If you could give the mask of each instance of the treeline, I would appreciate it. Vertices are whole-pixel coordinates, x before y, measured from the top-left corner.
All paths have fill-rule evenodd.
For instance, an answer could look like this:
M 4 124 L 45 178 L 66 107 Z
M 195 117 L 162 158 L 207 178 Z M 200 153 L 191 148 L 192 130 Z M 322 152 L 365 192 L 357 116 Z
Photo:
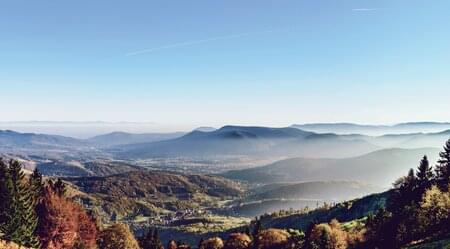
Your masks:
M 374 215 L 369 217 L 366 226 L 367 229 L 365 246 L 368 248 L 399 248 L 406 245 L 423 241 L 442 238 L 450 235 L 450 141 L 449 139 L 440 155 L 437 166 L 433 169 L 425 155 L 416 170 L 410 169 L 407 175 L 401 178 L 394 183 L 394 189 L 392 197 L 389 200 L 385 209 L 381 209 Z

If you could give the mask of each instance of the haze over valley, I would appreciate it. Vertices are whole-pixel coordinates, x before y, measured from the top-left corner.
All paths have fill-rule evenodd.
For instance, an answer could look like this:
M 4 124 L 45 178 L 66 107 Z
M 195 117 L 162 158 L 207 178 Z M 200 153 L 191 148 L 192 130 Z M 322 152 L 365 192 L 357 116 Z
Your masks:
M 310 208 L 324 202 L 332 203 L 344 201 L 387 190 L 396 179 L 419 161 L 423 155 L 429 155 L 430 162 L 436 162 L 441 146 L 450 136 L 450 130 L 428 132 L 438 127 L 447 128 L 446 124 L 425 122 L 412 125 L 401 124 L 394 127 L 408 127 L 412 133 L 391 133 L 391 128 L 385 129 L 377 128 L 377 132 L 384 131 L 379 135 L 358 134 L 352 131 L 342 135 L 342 125 L 322 124 L 318 127 L 327 127 L 326 133 L 303 130 L 294 125 L 286 128 L 277 128 L 257 126 L 225 126 L 217 129 L 204 127 L 190 131 L 170 133 L 131 133 L 118 131 L 83 139 L 51 134 L 24 133 L 8 130 L 0 130 L 0 148 L 3 157 L 20 160 L 26 170 L 32 171 L 35 167 L 46 176 L 63 178 L 80 193 L 79 198 L 86 199 L 91 207 L 108 206 L 107 210 L 101 209 L 105 221 L 111 222 L 113 216 L 131 222 L 141 216 L 150 219 L 158 214 L 176 211 L 174 204 L 186 199 L 186 208 L 201 205 L 207 210 L 218 215 L 234 215 L 247 218 L 280 210 Z M 200 187 L 206 190 L 203 197 L 197 196 L 196 184 L 179 186 L 173 180 L 160 182 L 155 186 L 141 185 L 149 180 L 141 177 L 153 177 L 162 174 L 159 178 L 175 177 L 190 182 L 204 176 Z M 153 202 L 161 199 L 159 193 L 173 195 L 173 204 L 167 196 L 168 203 Z M 210 205 L 214 199 L 226 199 L 230 202 L 221 208 L 219 204 Z M 104 184 L 112 184 L 125 189 L 116 191 Z M 314 130 L 315 125 L 304 125 L 305 129 Z M 215 182 L 210 193 L 208 180 Z M 348 123 L 345 127 L 360 127 Z M 105 196 L 116 196 L 114 201 Z M 198 198 L 199 203 L 190 201 Z M 102 192 L 106 189 L 113 192 Z M 229 207 L 232 211 L 224 211 Z

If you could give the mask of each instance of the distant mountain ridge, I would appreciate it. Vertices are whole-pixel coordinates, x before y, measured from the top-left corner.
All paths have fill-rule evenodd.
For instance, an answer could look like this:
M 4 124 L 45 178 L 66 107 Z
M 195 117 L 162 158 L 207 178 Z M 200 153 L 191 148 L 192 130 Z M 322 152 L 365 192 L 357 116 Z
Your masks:
M 388 134 L 395 134 L 420 133 L 418 132 L 427 133 L 434 133 L 439 132 L 450 129 L 450 122 L 407 122 L 391 125 L 366 125 L 351 123 L 318 123 L 296 124 L 292 125 L 291 127 L 313 132 L 324 133 L 349 134 L 362 134 L 367 135 L 378 136 Z
M 115 132 L 93 137 L 88 139 L 80 139 L 56 135 L 29 133 L 23 133 L 7 130 L 0 130 L 0 152 L 4 153 L 28 150 L 32 150 L 37 153 L 46 153 L 52 149 L 54 154 L 58 151 L 82 151 L 84 155 L 96 153 L 92 156 L 103 154 L 107 157 L 117 157 L 121 159 L 143 159 L 155 157 L 190 157 L 245 156 L 267 158 L 273 157 L 280 158 L 298 157 L 319 158 L 341 158 L 357 156 L 385 148 L 403 148 L 410 149 L 426 147 L 440 148 L 450 137 L 450 129 L 433 133 L 425 132 L 389 134 L 380 136 L 370 136 L 358 134 L 341 135 L 334 133 L 319 133 L 291 127 L 278 128 L 251 126 L 235 126 L 230 125 L 208 131 L 197 130 L 187 133 L 180 132 L 172 133 L 148 133 L 138 134 L 123 132 Z M 405 123 L 396 126 L 424 126 L 431 125 L 445 127 L 446 123 Z M 339 124 L 345 126 L 354 124 Z
M 143 158 L 157 156 L 206 156 L 231 155 L 285 156 L 306 155 L 321 157 L 322 156 L 338 157 L 362 154 L 377 149 L 377 147 L 361 139 L 351 137 L 347 138 L 332 134 L 319 134 L 289 127 L 285 128 L 255 127 L 257 126 L 226 126 L 210 132 L 194 131 L 175 139 L 151 143 L 123 146 L 117 149 L 120 156 L 135 158 Z
M 9 130 L 0 130 L 0 147 L 21 148 L 25 146 L 32 148 L 49 148 L 79 146 L 86 146 L 87 144 L 85 141 L 69 137 L 62 136 L 56 135 L 38 134 L 34 133 L 21 133 Z
M 87 141 L 96 145 L 104 147 L 108 147 L 112 146 L 130 144 L 144 143 L 153 142 L 171 139 L 183 136 L 185 134 L 184 132 L 164 133 L 147 133 L 137 134 L 125 132 L 113 132 L 106 134 L 97 136 L 87 139 Z

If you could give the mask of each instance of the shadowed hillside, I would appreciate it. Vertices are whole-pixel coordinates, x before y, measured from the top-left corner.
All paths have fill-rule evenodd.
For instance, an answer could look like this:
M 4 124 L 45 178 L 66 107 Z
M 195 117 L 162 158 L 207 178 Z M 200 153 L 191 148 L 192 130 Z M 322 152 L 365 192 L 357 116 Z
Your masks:
M 416 164 L 419 159 L 424 155 L 437 155 L 440 149 L 428 148 L 411 150 L 405 149 L 387 149 L 374 152 L 358 157 L 339 159 L 324 159 L 296 158 L 279 161 L 266 166 L 248 169 L 227 172 L 223 175 L 228 178 L 261 183 L 292 182 L 330 180 L 350 180 L 361 181 L 381 186 L 388 186 L 395 180 L 397 175 L 400 175 L 408 169 Z M 433 156 L 430 161 L 435 162 Z

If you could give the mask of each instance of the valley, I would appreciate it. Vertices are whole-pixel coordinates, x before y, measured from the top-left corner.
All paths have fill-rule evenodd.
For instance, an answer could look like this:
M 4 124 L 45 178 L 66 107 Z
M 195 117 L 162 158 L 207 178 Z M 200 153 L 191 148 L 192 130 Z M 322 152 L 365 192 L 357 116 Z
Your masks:
M 184 240 L 192 243 L 200 238 L 221 234 L 248 226 L 254 217 L 265 217 L 262 221 L 269 227 L 290 227 L 303 230 L 311 218 L 292 218 L 306 216 L 325 221 L 331 217 L 337 217 L 341 221 L 348 221 L 365 215 L 385 203 L 378 197 L 365 197 L 351 206 L 357 210 L 355 214 L 340 211 L 347 201 L 388 190 L 397 177 L 415 165 L 423 155 L 429 155 L 431 162 L 436 162 L 440 144 L 448 136 L 447 131 L 431 133 L 389 134 L 377 136 L 354 134 L 315 133 L 294 128 L 279 128 L 227 126 L 218 129 L 198 129 L 189 133 L 147 134 L 135 134 L 115 132 L 86 139 L 77 139 L 68 137 L 7 131 L 0 132 L 0 147 L 5 158 L 19 159 L 25 169 L 31 171 L 36 167 L 45 177 L 62 179 L 67 185 L 69 197 L 80 203 L 104 224 L 121 223 L 127 224 L 138 234 L 142 233 L 149 227 L 158 227 L 164 242 L 182 235 Z M 290 225 L 285 223 L 298 219 L 302 220 L 302 224 Z M 326 216 L 322 217 L 319 210 L 327 206 Z
M 429 155 L 430 162 L 436 162 L 442 143 L 449 135 L 448 131 L 431 133 L 389 134 L 378 135 L 319 133 L 292 128 L 226 126 L 218 129 L 198 129 L 188 133 L 148 134 L 134 134 L 115 132 L 86 139 L 40 134 L 0 131 L 0 152 L 5 159 L 15 159 L 20 161 L 24 169 L 30 172 L 36 168 L 48 179 L 62 179 L 67 187 L 67 195 L 80 204 L 106 226 L 118 222 L 129 225 L 136 234 L 143 234 L 149 227 L 158 227 L 163 242 L 182 237 L 184 241 L 194 244 L 201 238 L 230 234 L 234 231 L 240 231 L 254 222 L 254 217 L 261 217 L 261 221 L 266 227 L 299 229 L 303 230 L 314 220 L 325 222 L 333 217 L 344 223 L 363 217 L 385 205 L 386 195 L 394 182 L 410 168 L 416 166 L 422 155 Z

